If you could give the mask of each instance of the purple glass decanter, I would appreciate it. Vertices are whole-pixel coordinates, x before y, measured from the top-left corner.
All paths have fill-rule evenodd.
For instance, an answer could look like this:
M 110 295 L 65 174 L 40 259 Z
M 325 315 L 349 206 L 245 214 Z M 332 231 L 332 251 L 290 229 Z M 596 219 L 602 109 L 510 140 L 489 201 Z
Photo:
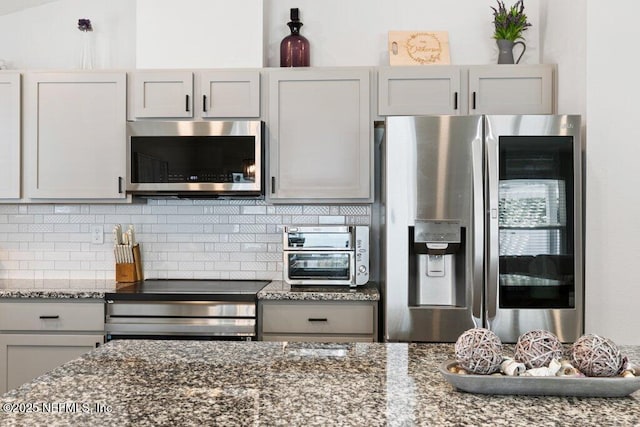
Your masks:
M 310 54 L 309 41 L 303 36 L 299 34 L 302 23 L 299 19 L 299 8 L 290 8 L 290 17 L 291 21 L 287 23 L 292 33 L 282 40 L 280 47 L 280 67 L 306 67 L 310 65 Z

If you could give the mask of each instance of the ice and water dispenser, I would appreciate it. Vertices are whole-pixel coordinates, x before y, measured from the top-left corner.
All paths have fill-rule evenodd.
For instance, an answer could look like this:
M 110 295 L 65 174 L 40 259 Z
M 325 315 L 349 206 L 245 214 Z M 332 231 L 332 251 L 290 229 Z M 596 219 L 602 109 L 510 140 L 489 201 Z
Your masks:
M 464 298 L 465 276 L 465 266 L 464 229 L 459 221 L 447 220 L 415 220 L 415 225 L 409 227 L 409 287 L 414 291 L 410 293 L 410 305 L 432 305 L 453 306 L 461 304 Z

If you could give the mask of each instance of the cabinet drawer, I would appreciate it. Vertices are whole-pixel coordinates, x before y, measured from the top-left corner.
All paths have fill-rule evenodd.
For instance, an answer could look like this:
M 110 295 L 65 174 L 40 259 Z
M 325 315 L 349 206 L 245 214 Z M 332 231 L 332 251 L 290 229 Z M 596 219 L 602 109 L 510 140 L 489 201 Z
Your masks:
M 0 330 L 5 331 L 104 331 L 104 304 L 97 302 L 93 303 L 85 302 L 77 303 L 44 301 L 42 302 L 0 302 Z
M 284 334 L 288 333 L 295 334 L 374 334 L 374 307 L 370 304 L 336 303 L 287 303 L 285 304 L 264 304 L 262 315 L 262 329 L 265 334 Z

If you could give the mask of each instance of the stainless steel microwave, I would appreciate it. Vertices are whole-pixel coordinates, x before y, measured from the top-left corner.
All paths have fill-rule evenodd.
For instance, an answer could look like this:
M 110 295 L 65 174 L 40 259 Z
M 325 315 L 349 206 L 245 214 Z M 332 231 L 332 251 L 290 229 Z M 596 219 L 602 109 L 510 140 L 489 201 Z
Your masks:
M 126 191 L 134 195 L 149 196 L 175 196 L 192 197 L 209 196 L 239 198 L 250 197 L 259 198 L 264 196 L 264 183 L 263 168 L 264 160 L 263 122 L 259 121 L 134 121 L 127 123 L 127 168 Z
M 369 226 L 348 226 L 328 225 L 326 226 L 285 226 L 283 231 L 284 281 L 292 285 L 346 285 L 353 287 L 366 284 L 369 280 Z

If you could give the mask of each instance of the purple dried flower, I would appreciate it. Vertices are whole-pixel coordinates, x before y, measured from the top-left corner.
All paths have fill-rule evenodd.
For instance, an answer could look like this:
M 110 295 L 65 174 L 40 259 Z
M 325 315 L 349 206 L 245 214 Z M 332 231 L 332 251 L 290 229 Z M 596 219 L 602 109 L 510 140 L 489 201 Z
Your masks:
M 78 29 L 85 32 L 89 31 L 93 31 L 92 25 L 90 19 L 78 19 Z
M 523 39 L 522 32 L 532 25 L 527 21 L 527 17 L 524 11 L 524 7 L 523 0 L 519 0 L 508 9 L 506 7 L 503 1 L 497 0 L 498 8 L 490 7 L 493 11 L 495 28 L 494 35 L 494 39 L 504 39 L 514 41 L 518 39 Z

